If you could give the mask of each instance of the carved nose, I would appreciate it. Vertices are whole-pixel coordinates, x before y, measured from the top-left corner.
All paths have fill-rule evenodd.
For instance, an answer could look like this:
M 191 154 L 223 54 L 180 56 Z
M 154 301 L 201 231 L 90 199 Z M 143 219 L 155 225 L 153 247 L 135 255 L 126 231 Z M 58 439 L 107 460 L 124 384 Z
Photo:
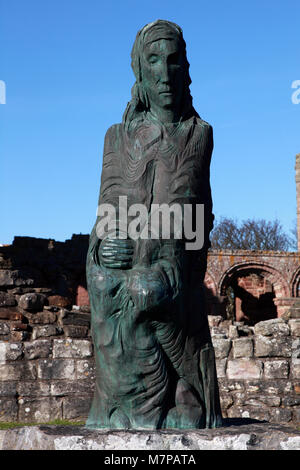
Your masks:
M 169 83 L 170 81 L 170 71 L 167 63 L 165 64 L 163 64 L 161 74 L 161 82 L 164 83 Z

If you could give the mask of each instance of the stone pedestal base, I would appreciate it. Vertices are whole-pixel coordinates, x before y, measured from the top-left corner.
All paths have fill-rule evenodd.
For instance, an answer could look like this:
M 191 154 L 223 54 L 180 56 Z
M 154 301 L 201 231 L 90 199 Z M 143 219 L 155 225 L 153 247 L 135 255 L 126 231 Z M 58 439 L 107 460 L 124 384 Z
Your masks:
M 225 421 L 225 426 L 217 429 L 203 430 L 133 431 L 88 430 L 81 426 L 58 426 L 42 425 L 30 427 L 24 427 L 0 431 L 0 449 L 5 450 L 96 450 L 115 451 L 141 450 L 148 451 L 175 451 L 180 455 L 186 451 L 207 450 L 300 450 L 300 430 L 283 425 L 242 420 L 229 419 Z

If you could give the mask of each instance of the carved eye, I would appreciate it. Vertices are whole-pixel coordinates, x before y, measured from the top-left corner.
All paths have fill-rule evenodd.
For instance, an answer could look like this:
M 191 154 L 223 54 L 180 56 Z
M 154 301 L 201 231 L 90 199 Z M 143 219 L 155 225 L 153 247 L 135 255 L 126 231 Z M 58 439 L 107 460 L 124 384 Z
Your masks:
M 148 62 L 151 64 L 155 64 L 158 60 L 158 56 L 154 54 L 151 54 L 149 58 L 148 57 Z

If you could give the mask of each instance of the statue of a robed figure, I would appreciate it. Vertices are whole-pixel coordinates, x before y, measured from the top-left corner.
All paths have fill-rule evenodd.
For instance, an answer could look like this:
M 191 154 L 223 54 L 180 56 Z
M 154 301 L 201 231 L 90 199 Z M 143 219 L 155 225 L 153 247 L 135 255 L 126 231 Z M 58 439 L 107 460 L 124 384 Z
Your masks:
M 113 237 L 109 231 L 103 232 L 104 215 L 100 211 L 91 235 L 87 260 L 87 279 L 92 317 L 92 333 L 95 351 L 96 371 L 96 389 L 86 426 L 92 428 L 124 429 L 215 428 L 222 424 L 214 355 L 205 307 L 203 286 L 210 232 L 213 226 L 212 203 L 210 185 L 210 163 L 213 146 L 212 126 L 201 119 L 193 107 L 189 87 L 191 82 L 185 44 L 180 27 L 168 21 L 159 20 L 145 26 L 137 35 L 132 52 L 132 65 L 136 80 L 132 90 L 132 98 L 125 111 L 122 123 L 109 127 L 105 138 L 99 207 L 114 207 L 117 228 Z M 181 238 L 175 230 L 176 214 L 169 218 L 174 224 L 168 236 L 152 230 L 145 220 L 140 222 L 140 237 L 131 237 L 128 227 L 133 218 L 130 207 L 144 207 L 150 223 L 154 207 L 189 208 L 191 217 L 180 219 L 190 223 L 190 227 L 185 226 Z M 187 233 L 196 233 L 199 226 L 197 207 L 202 207 L 201 243 L 191 243 Z M 119 201 L 126 201 L 128 211 L 125 224 Z M 161 226 L 167 222 L 164 216 L 160 221 Z

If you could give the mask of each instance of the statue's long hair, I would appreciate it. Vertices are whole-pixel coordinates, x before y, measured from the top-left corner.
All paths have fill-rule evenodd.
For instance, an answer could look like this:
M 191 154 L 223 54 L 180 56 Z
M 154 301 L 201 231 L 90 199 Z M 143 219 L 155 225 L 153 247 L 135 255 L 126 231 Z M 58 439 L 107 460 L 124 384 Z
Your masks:
M 184 60 L 184 78 L 183 97 L 182 95 L 180 114 L 181 118 L 187 118 L 193 115 L 198 116 L 192 105 L 192 98 L 189 87 L 191 80 L 189 73 L 189 65 L 186 54 L 186 44 L 184 40 L 181 28 L 177 24 L 164 20 L 158 20 L 144 26 L 137 34 L 132 50 L 131 55 L 132 60 L 131 64 L 136 80 L 131 90 L 132 98 L 128 104 L 123 115 L 123 123 L 128 130 L 132 121 L 137 118 L 142 118 L 150 108 L 149 100 L 143 84 L 142 57 L 143 49 L 147 35 L 153 33 L 155 29 L 162 33 L 162 38 L 167 35 L 177 39 L 182 48 Z

